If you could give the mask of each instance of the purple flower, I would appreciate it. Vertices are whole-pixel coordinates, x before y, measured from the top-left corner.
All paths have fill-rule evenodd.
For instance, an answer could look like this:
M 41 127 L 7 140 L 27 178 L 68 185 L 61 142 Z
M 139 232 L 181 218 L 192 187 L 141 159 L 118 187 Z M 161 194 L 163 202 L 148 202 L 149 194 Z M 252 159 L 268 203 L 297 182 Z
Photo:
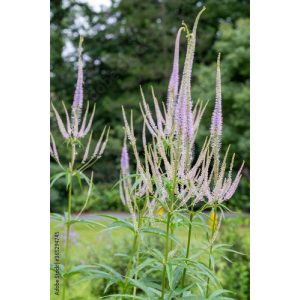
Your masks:
M 201 15 L 205 9 L 204 7 L 198 14 L 195 21 L 193 28 L 192 33 L 188 35 L 188 41 L 182 79 L 177 103 L 176 104 L 175 119 L 176 123 L 176 128 L 177 132 L 181 132 L 184 138 L 188 140 L 189 143 L 192 140 L 194 132 L 193 123 L 194 123 L 192 109 L 191 86 L 191 77 L 194 57 L 196 41 L 196 32 L 199 20 Z
M 74 97 L 73 100 L 73 108 L 81 109 L 83 105 L 83 71 L 82 54 L 82 45 L 83 39 L 84 38 L 80 37 L 79 47 L 78 51 L 79 55 L 78 62 L 78 69 L 77 80 Z
M 167 111 L 171 110 L 177 97 L 178 92 L 179 78 L 179 52 L 180 40 L 181 32 L 184 28 L 182 26 L 178 31 L 176 39 L 175 44 L 174 56 L 172 73 L 170 79 L 168 88 L 167 107 Z
M 221 81 L 220 60 L 220 55 L 219 53 L 217 62 L 216 81 L 216 94 L 215 107 L 212 115 L 211 130 L 211 134 L 212 138 L 213 146 L 214 147 L 220 148 L 222 131 L 222 106 L 221 85 Z
M 127 172 L 129 168 L 129 158 L 127 149 L 126 144 L 126 143 L 125 141 L 122 149 L 121 158 L 121 169 L 123 174 L 127 173 Z
M 71 230 L 69 234 L 69 238 L 71 243 L 73 244 L 77 244 L 78 240 L 78 234 L 75 230 Z M 64 232 L 62 236 L 62 238 L 64 241 L 65 243 L 66 241 L 66 232 Z

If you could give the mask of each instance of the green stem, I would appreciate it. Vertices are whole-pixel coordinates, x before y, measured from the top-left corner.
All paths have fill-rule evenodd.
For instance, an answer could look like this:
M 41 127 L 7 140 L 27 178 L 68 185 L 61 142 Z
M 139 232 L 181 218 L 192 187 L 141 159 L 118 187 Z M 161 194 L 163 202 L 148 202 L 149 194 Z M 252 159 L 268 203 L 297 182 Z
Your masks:
M 68 266 L 69 252 L 70 232 L 71 223 L 70 225 L 71 218 L 71 214 L 72 198 L 72 177 L 71 177 L 69 186 L 68 191 L 68 214 L 67 221 L 66 240 L 64 258 L 64 273 L 68 272 Z M 63 282 L 61 298 L 63 300 L 65 299 L 66 289 L 68 283 L 66 278 L 64 278 Z
M 169 245 L 170 224 L 170 223 L 174 208 L 175 196 L 175 192 L 177 184 L 177 173 L 180 154 L 180 139 L 181 133 L 177 141 L 175 156 L 175 163 L 174 174 L 172 191 L 171 198 L 170 209 L 167 216 L 167 220 L 166 239 L 165 252 L 164 259 L 164 263 L 162 277 L 162 284 L 161 288 L 162 290 L 161 299 L 164 300 L 165 287 L 166 279 L 166 267 L 168 263 Z M 172 156 L 171 162 L 173 162 L 173 153 Z M 172 223 L 170 227 L 173 227 Z M 171 152 L 173 152 L 172 150 L 171 148 Z M 173 229 L 171 229 L 172 231 L 173 233 Z M 173 246 L 172 243 L 171 246 Z
M 72 178 L 73 174 L 76 155 L 76 147 L 75 143 L 72 143 L 71 148 L 72 146 L 71 153 L 71 160 L 69 168 L 70 176 L 70 181 L 68 187 L 68 215 L 67 220 L 66 241 L 65 246 L 64 261 L 64 273 L 68 272 L 69 249 L 70 241 L 70 233 L 71 221 L 72 201 Z M 68 280 L 64 277 L 62 289 L 61 300 L 65 299 L 66 292 L 66 288 L 68 284 Z
M 168 262 L 169 246 L 169 234 L 170 228 L 171 212 L 168 212 L 167 218 L 166 243 L 164 259 L 164 263 L 162 277 L 162 290 L 161 299 L 163 300 L 164 298 L 165 285 L 166 277 L 166 267 Z
M 139 258 L 140 240 L 140 230 L 142 226 L 143 217 L 146 209 L 147 208 L 148 198 L 148 194 L 147 196 L 147 200 L 145 201 L 144 206 L 139 214 L 138 219 L 138 228 L 135 232 L 132 248 L 131 257 L 129 262 L 128 263 L 124 286 L 123 290 L 123 294 L 125 294 L 127 290 L 130 273 L 135 256 L 136 256 L 135 263 L 136 266 L 138 263 Z M 133 293 L 135 296 L 136 292 L 136 287 L 134 287 Z M 138 273 L 135 274 L 135 279 L 137 280 Z
M 125 282 L 123 290 L 123 294 L 125 294 L 127 290 L 129 277 L 131 271 L 133 260 L 134 254 L 135 256 L 136 251 L 138 236 L 138 231 L 135 231 L 134 236 L 134 238 L 131 253 L 131 257 L 128 263 L 127 270 L 125 277 Z
M 209 267 L 208 265 L 209 271 L 211 268 L 211 257 L 213 245 L 213 241 L 212 241 L 215 231 L 216 214 L 217 210 L 215 204 L 212 210 L 213 214 L 213 222 L 211 230 L 211 234 L 209 254 Z M 207 280 L 206 291 L 206 297 L 208 297 L 209 287 L 210 279 L 208 276 Z
M 170 227 L 170 231 L 172 237 L 174 234 L 174 225 L 171 221 Z M 170 251 L 172 251 L 173 247 L 173 239 L 171 239 L 170 242 Z
M 190 221 L 189 225 L 188 238 L 186 252 L 186 259 L 190 258 L 189 257 L 190 249 L 191 236 L 192 230 L 192 223 L 194 215 L 194 213 L 192 210 L 190 213 L 190 217 L 189 221 Z M 184 288 L 185 279 L 186 273 L 187 268 L 185 267 L 183 272 L 182 283 L 182 288 Z
M 139 236 L 137 242 L 136 258 L 135 265 L 138 266 L 139 260 L 140 243 L 141 240 Z M 136 286 L 134 286 L 133 293 L 134 296 L 136 296 Z M 135 280 L 139 279 L 138 278 L 138 271 L 136 271 L 135 276 Z

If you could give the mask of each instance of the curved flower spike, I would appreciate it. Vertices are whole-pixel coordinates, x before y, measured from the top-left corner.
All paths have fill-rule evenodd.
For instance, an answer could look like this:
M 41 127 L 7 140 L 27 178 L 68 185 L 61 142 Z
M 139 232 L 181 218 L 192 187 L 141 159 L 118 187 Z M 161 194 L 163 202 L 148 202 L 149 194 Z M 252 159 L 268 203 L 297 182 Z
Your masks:
M 67 131 L 60 116 L 52 102 L 51 101 L 51 105 L 55 115 L 57 122 L 59 130 L 63 137 L 66 138 L 66 139 L 70 137 L 70 135 Z
M 176 127 L 177 133 L 181 132 L 183 136 L 189 139 L 192 139 L 194 130 L 193 127 L 192 98 L 191 100 L 191 76 L 194 57 L 195 48 L 196 40 L 196 32 L 198 24 L 201 15 L 205 10 L 205 6 L 198 14 L 194 23 L 193 29 L 192 33 L 188 35 L 188 44 L 186 52 L 186 56 L 184 66 L 182 79 L 179 92 L 178 100 L 176 106 L 175 115 Z
M 177 100 L 179 81 L 179 54 L 180 38 L 182 30 L 184 30 L 184 27 L 182 27 L 178 30 L 175 45 L 174 56 L 172 73 L 171 75 L 168 87 L 167 105 L 166 122 L 166 135 L 170 134 L 172 129 L 174 117 L 174 113 L 175 107 Z

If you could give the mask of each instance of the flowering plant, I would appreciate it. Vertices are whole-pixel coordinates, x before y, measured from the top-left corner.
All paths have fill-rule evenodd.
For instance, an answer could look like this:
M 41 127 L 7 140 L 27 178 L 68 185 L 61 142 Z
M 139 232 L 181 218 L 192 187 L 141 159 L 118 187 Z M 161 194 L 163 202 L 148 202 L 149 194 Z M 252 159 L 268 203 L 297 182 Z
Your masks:
M 78 71 L 77 80 L 73 102 L 71 109 L 71 117 L 63 101 L 62 103 L 65 114 L 66 122 L 66 126 L 53 103 L 51 104 L 59 130 L 66 143 L 67 150 L 70 154 L 70 159 L 68 165 L 64 166 L 61 162 L 54 137 L 50 132 L 50 151 L 51 157 L 55 160 L 62 170 L 62 171 L 52 177 L 51 187 L 60 178 L 65 177 L 66 181 L 66 189 L 68 192 L 68 210 L 64 217 L 57 214 L 52 214 L 52 217 L 62 223 L 66 226 L 64 258 L 60 273 L 65 281 L 62 288 L 61 299 L 65 299 L 66 289 L 68 285 L 68 279 L 73 270 L 69 268 L 69 252 L 71 233 L 71 225 L 80 222 L 92 226 L 98 225 L 90 221 L 79 219 L 87 204 L 91 194 L 93 186 L 93 171 L 90 178 L 86 176 L 85 171 L 93 165 L 102 155 L 105 149 L 108 140 L 109 130 L 104 129 L 92 153 L 90 153 L 92 134 L 91 128 L 95 111 L 95 104 L 88 122 L 89 103 L 88 103 L 82 120 L 83 96 L 83 73 L 82 48 L 83 38 L 80 36 L 78 55 Z M 81 210 L 75 218 L 72 218 L 72 199 L 73 195 L 74 177 L 78 182 L 81 188 L 83 179 L 88 184 L 88 190 L 85 203 L 83 205 Z M 78 161 L 79 148 L 84 148 L 84 153 L 81 159 Z M 82 140 L 89 133 L 89 137 L 86 146 L 84 146 Z
M 140 109 L 144 121 L 141 140 L 142 152 L 138 151 L 138 139 L 135 134 L 134 122 L 132 112 L 129 119 L 124 108 L 122 108 L 125 135 L 121 154 L 120 199 L 131 215 L 128 220 L 107 215 L 101 215 L 114 221 L 108 224 L 71 218 L 72 192 L 72 178 L 77 177 L 80 183 L 82 178 L 88 183 L 89 189 L 87 199 L 79 215 L 84 209 L 92 189 L 93 172 L 90 179 L 84 173 L 102 154 L 106 145 L 109 130 L 104 129 L 92 155 L 89 155 L 92 133 L 91 133 L 82 159 L 78 167 L 76 161 L 78 148 L 82 147 L 81 139 L 90 131 L 95 108 L 87 125 L 88 107 L 81 123 L 81 111 L 83 103 L 81 47 L 82 39 L 79 46 L 79 58 L 78 79 L 70 118 L 64 105 L 67 123 L 66 128 L 54 105 L 53 107 L 59 129 L 72 151 L 69 166 L 65 168 L 60 162 L 54 139 L 51 134 L 51 154 L 64 171 L 53 178 L 53 183 L 62 176 L 66 174 L 66 185 L 69 195 L 67 222 L 66 246 L 63 275 L 64 279 L 63 299 L 70 274 L 81 273 L 84 280 L 105 279 L 107 284 L 102 298 L 117 299 L 232 299 L 227 296 L 228 291 L 223 289 L 216 273 L 217 257 L 226 257 L 225 253 L 232 250 L 229 245 L 216 243 L 227 207 L 226 202 L 233 196 L 241 178 L 242 165 L 233 180 L 234 153 L 227 171 L 227 159 L 229 155 L 229 146 L 222 158 L 222 105 L 220 55 L 218 55 L 216 69 L 216 94 L 215 105 L 211 120 L 210 135 L 203 143 L 199 152 L 195 146 L 201 120 L 206 108 L 207 103 L 198 101 L 193 105 L 191 90 L 192 69 L 196 44 L 196 32 L 203 9 L 198 13 L 191 32 L 185 23 L 178 31 L 176 37 L 172 72 L 168 87 L 166 103 L 160 103 L 152 89 L 153 105 L 148 104 L 142 88 Z M 124 255 L 128 260 L 126 270 L 117 270 L 103 263 L 95 265 L 82 265 L 69 270 L 68 254 L 70 227 L 75 222 L 85 222 L 89 225 L 106 227 L 102 230 L 110 230 L 121 227 L 132 232 L 131 256 Z M 180 41 L 183 31 L 186 35 L 187 45 L 184 65 L 181 79 L 179 75 L 179 59 Z M 202 232 L 201 248 L 194 249 L 193 244 L 195 233 Z M 149 236 L 156 239 L 159 245 L 157 248 L 145 246 Z M 180 228 L 185 228 L 186 240 L 179 239 L 177 235 Z M 109 292 L 112 286 L 117 287 L 119 293 L 113 294 Z M 134 163 L 130 163 L 130 153 L 133 153 Z M 129 142 L 131 151 L 126 147 Z
M 215 255 L 223 251 L 233 251 L 226 245 L 216 245 L 215 242 L 220 229 L 222 219 L 227 208 L 224 202 L 233 196 L 241 177 L 242 165 L 234 180 L 232 174 L 234 162 L 233 154 L 228 172 L 226 176 L 226 168 L 229 146 L 222 161 L 220 157 L 222 132 L 222 111 L 220 55 L 218 55 L 216 73 L 216 95 L 215 106 L 212 116 L 210 137 L 205 140 L 200 151 L 196 154 L 195 143 L 201 120 L 207 103 L 197 102 L 194 108 L 191 93 L 191 84 L 192 70 L 196 41 L 196 31 L 200 17 L 205 9 L 204 7 L 197 16 L 191 33 L 185 24 L 178 30 L 175 45 L 173 68 L 168 87 L 167 102 L 162 108 L 152 88 L 154 112 L 152 112 L 141 87 L 142 102 L 140 106 L 144 122 L 142 137 L 143 153 L 138 153 L 137 140 L 135 136 L 132 113 L 129 122 L 123 107 L 125 137 L 121 157 L 121 170 L 120 193 L 123 204 L 127 207 L 131 215 L 131 224 L 127 221 L 115 220 L 120 225 L 131 229 L 133 233 L 132 251 L 125 276 L 119 273 L 119 279 L 116 283 L 120 285 L 121 297 L 138 299 L 137 290 L 150 299 L 218 299 L 227 292 L 221 289 L 220 283 L 215 274 Z M 203 250 L 191 256 L 191 244 L 193 228 L 200 226 L 207 234 L 207 240 L 203 242 Z M 142 242 L 145 238 L 145 233 L 164 237 L 164 250 L 153 249 L 150 251 L 141 247 Z M 181 82 L 179 76 L 179 46 L 182 32 L 186 32 L 187 44 L 185 60 Z M 184 246 L 176 237 L 176 228 L 180 226 L 188 226 L 187 241 Z M 130 173 L 129 158 L 126 141 L 130 143 L 135 161 L 134 173 Z M 206 210 L 212 210 L 209 217 L 205 212 Z M 150 135 L 150 142 L 146 139 Z M 160 279 L 153 279 L 158 275 Z

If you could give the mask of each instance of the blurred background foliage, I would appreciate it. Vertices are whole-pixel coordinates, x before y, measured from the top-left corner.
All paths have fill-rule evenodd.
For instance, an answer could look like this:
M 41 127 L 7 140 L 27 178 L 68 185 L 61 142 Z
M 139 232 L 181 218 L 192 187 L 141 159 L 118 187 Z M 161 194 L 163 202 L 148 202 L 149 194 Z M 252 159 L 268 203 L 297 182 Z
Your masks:
M 140 95 L 139 84 L 143 87 L 147 99 L 151 104 L 150 87 L 153 86 L 157 97 L 162 101 L 166 101 L 166 93 L 172 65 L 174 43 L 176 32 L 183 21 L 191 28 L 200 6 L 205 5 L 207 9 L 201 18 L 197 34 L 197 42 L 193 72 L 192 93 L 194 102 L 198 99 L 209 102 L 202 123 L 197 145 L 200 146 L 205 136 L 209 134 L 210 121 L 215 93 L 215 72 L 217 53 L 221 52 L 223 91 L 224 132 L 223 145 L 231 145 L 231 151 L 236 153 L 235 171 L 244 160 L 245 162 L 244 175 L 237 193 L 230 202 L 231 209 L 249 210 L 250 165 L 249 156 L 249 102 L 250 98 L 249 85 L 249 13 L 249 0 L 209 0 L 205 1 L 155 0 L 148 1 L 132 0 L 107 1 L 77 0 L 51 0 L 51 99 L 60 110 L 62 99 L 69 107 L 72 101 L 76 79 L 77 46 L 80 34 L 84 36 L 84 84 L 85 101 L 97 104 L 94 126 L 94 133 L 100 133 L 105 124 L 112 128 L 109 142 L 103 157 L 94 167 L 96 188 L 88 208 L 89 211 L 108 210 L 122 210 L 118 194 L 118 188 L 114 186 L 119 178 L 119 159 L 123 137 L 123 124 L 121 110 L 122 105 L 128 110 L 133 110 L 137 137 L 141 135 L 142 119 L 139 110 Z M 64 184 L 57 182 L 51 192 L 51 211 L 62 212 L 66 206 Z M 55 122 L 51 122 L 51 128 L 59 146 L 64 144 L 58 133 Z M 182 37 L 181 62 L 183 63 L 185 52 L 185 39 Z M 61 151 L 62 161 L 66 161 L 67 157 L 63 145 Z M 52 175 L 58 171 L 53 161 L 50 166 Z M 85 200 L 80 196 L 75 201 L 79 204 Z

